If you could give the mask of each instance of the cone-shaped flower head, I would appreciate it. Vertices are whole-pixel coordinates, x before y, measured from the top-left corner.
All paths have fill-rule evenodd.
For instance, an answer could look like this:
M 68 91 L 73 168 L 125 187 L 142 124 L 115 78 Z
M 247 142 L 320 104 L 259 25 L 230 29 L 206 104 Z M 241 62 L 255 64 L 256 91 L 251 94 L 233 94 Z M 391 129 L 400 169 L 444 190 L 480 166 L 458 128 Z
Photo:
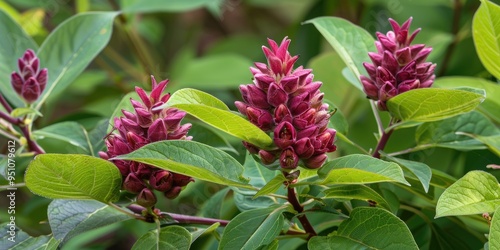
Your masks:
M 400 26 L 395 20 L 388 19 L 394 31 L 389 31 L 386 35 L 377 32 L 378 41 L 375 42 L 377 52 L 368 52 L 372 62 L 363 64 L 367 71 L 369 76 L 361 76 L 360 78 L 365 92 L 368 98 L 377 101 L 378 108 L 383 111 L 387 110 L 386 102 L 391 98 L 399 94 L 407 91 L 413 89 L 430 87 L 435 79 L 434 70 L 436 65 L 426 61 L 426 59 L 433 49 L 422 44 L 410 45 L 416 35 L 420 32 L 420 28 L 410 34 L 409 29 L 411 24 L 412 18 L 410 18 Z
M 165 80 L 159 83 L 152 77 L 152 91 L 148 95 L 143 89 L 136 87 L 136 93 L 140 96 L 140 101 L 130 99 L 135 112 L 122 110 L 123 116 L 114 119 L 114 127 L 118 132 L 112 133 L 106 138 L 107 152 L 100 152 L 99 155 L 104 159 L 111 159 L 120 171 L 123 179 L 123 189 L 133 193 L 138 194 L 137 201 L 140 205 L 152 207 L 156 202 L 156 197 L 152 191 L 155 190 L 162 192 L 167 198 L 175 198 L 179 193 L 183 187 L 193 180 L 191 177 L 173 173 L 148 165 L 132 161 L 114 160 L 112 158 L 120 155 L 127 154 L 141 147 L 150 143 L 162 140 L 188 140 L 192 139 L 186 134 L 191 127 L 191 124 L 187 124 L 181 125 L 181 121 L 184 117 L 186 113 L 173 108 L 166 108 L 158 110 L 157 108 L 168 101 L 170 94 L 162 94 L 169 80 Z
M 273 133 L 274 143 L 277 149 L 271 150 L 261 149 L 245 141 L 244 146 L 253 154 L 258 153 L 263 163 L 267 165 L 272 164 L 277 161 L 282 169 L 295 169 L 301 161 L 306 168 L 318 168 L 326 161 L 327 157 L 325 153 L 335 151 L 334 139 L 336 131 L 326 127 L 331 114 L 328 110 L 328 105 L 322 103 L 323 94 L 319 90 L 322 83 L 313 80 L 312 70 L 299 67 L 294 70 L 294 64 L 299 56 L 291 56 L 288 50 L 290 40 L 285 37 L 279 46 L 274 40 L 268 40 L 270 48 L 263 46 L 263 51 L 267 59 L 267 64 L 258 62 L 250 69 L 254 77 L 253 84 L 240 86 L 243 102 L 238 101 L 234 104 L 242 114 L 246 115 L 251 122 L 266 132 Z
M 18 72 L 13 72 L 11 75 L 11 84 L 16 93 L 21 97 L 29 104 L 35 102 L 44 90 L 47 82 L 48 77 L 48 73 L 46 68 L 39 70 L 40 62 L 38 58 L 35 54 L 33 50 L 28 49 L 21 58 L 18 59 Z

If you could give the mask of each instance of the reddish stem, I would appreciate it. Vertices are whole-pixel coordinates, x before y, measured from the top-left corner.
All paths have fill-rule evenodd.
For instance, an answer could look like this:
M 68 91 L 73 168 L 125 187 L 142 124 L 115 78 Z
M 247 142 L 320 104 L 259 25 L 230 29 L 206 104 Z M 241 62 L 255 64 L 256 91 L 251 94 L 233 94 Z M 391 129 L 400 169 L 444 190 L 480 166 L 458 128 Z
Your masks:
M 181 224 L 192 224 L 211 225 L 218 222 L 222 226 L 226 226 L 229 222 L 230 221 L 224 220 L 211 218 L 207 218 L 194 216 L 186 215 L 171 213 L 165 213 Z M 126 207 L 136 214 L 142 214 L 142 213 L 146 208 L 143 207 L 139 205 L 133 204 Z
M 389 138 L 394 130 L 392 129 L 387 132 L 383 131 L 382 136 L 379 141 L 375 150 L 372 156 L 376 158 L 380 159 L 380 153 L 379 151 L 383 150 L 388 141 Z
M 287 188 L 288 194 L 288 200 L 292 205 L 295 210 L 299 213 L 302 213 L 304 210 L 302 206 L 300 204 L 297 198 L 297 196 L 294 188 L 289 187 Z M 306 239 L 308 240 L 312 237 L 317 235 L 313 227 L 307 218 L 306 215 L 301 215 L 297 216 L 298 219 L 301 223 L 304 228 L 304 229 L 309 235 L 310 236 Z
M 30 132 L 27 126 L 21 125 L 19 125 L 23 134 L 27 141 L 28 147 L 30 151 L 35 153 L 35 155 L 42 154 L 46 153 L 45 152 L 32 138 L 30 134 Z
M 5 99 L 1 93 L 0 95 L 0 103 L 5 109 L 8 113 L 12 112 L 12 108 Z

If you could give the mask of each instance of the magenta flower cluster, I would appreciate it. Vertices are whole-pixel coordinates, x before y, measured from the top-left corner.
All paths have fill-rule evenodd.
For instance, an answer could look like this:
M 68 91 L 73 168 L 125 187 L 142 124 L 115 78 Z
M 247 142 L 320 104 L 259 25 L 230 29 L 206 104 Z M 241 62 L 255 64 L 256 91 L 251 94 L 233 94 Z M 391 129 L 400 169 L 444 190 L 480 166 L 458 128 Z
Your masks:
M 360 77 L 365 92 L 368 98 L 377 101 L 378 108 L 383 111 L 387 110 L 386 102 L 391 98 L 402 93 L 413 89 L 430 87 L 435 79 L 434 70 L 436 65 L 426 61 L 426 59 L 433 49 L 422 44 L 410 45 L 420 30 L 419 28 L 410 34 L 409 29 L 412 19 L 412 17 L 400 26 L 394 19 L 388 19 L 394 31 L 389 31 L 386 35 L 377 32 L 378 41 L 375 42 L 377 53 L 372 52 L 368 53 L 373 63 L 363 63 L 368 73 L 369 77 L 363 76 Z
M 306 168 L 320 168 L 327 159 L 326 152 L 332 152 L 336 150 L 334 143 L 336 131 L 327 127 L 331 114 L 328 110 L 329 106 L 322 102 L 324 94 L 319 89 L 323 83 L 313 80 L 312 70 L 301 67 L 294 69 L 294 65 L 299 56 L 291 56 L 288 50 L 290 40 L 285 37 L 279 46 L 275 41 L 268 39 L 270 48 L 263 46 L 263 51 L 267 59 L 268 64 L 256 62 L 254 67 L 250 68 L 254 77 L 253 84 L 239 86 L 244 102 L 234 102 L 240 113 L 246 115 L 251 122 L 266 132 L 272 132 L 276 149 L 270 150 L 261 149 L 247 142 L 243 142 L 250 153 L 258 153 L 263 163 L 269 165 L 279 160 L 279 165 L 284 169 L 293 169 L 298 166 L 300 160 Z
M 18 59 L 18 72 L 13 72 L 11 75 L 11 84 L 16 93 L 27 103 L 30 104 L 36 101 L 44 90 L 47 82 L 48 77 L 48 73 L 46 68 L 40 70 L 40 62 L 34 51 L 30 49 L 28 49 L 21 58 Z
M 132 161 L 118 160 L 114 160 L 111 158 L 121 155 L 127 154 L 150 143 L 163 140 L 189 140 L 192 138 L 186 135 L 192 124 L 187 124 L 181 125 L 181 121 L 184 117 L 186 113 L 173 108 L 156 109 L 168 101 L 170 94 L 161 95 L 169 80 L 165 80 L 159 83 L 152 76 L 152 92 L 148 95 L 143 89 L 136 87 L 135 89 L 142 102 L 132 99 L 130 100 L 135 112 L 122 110 L 124 117 L 114 118 L 114 126 L 118 133 L 110 134 L 106 139 L 106 143 L 108 151 L 99 153 L 100 157 L 104 159 L 111 159 L 113 163 L 117 166 L 124 179 L 123 184 L 123 189 L 134 194 L 138 194 L 137 199 L 137 203 L 145 207 L 153 207 L 157 200 L 153 190 L 161 191 L 168 198 L 173 198 L 177 197 L 183 187 L 193 180 L 192 178 L 184 175 L 174 173 L 141 163 Z

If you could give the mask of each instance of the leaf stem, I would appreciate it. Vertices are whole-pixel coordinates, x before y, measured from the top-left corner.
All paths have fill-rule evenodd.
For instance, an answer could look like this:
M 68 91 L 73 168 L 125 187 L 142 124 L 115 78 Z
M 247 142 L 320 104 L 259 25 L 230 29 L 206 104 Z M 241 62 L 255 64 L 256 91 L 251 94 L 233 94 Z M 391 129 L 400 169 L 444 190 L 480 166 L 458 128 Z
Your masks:
M 162 212 L 160 213 L 165 214 L 169 216 L 175 220 L 180 224 L 192 224 L 211 225 L 218 222 L 222 226 L 226 226 L 229 222 L 230 221 L 224 220 L 211 218 L 207 218 L 194 216 L 171 213 Z M 141 206 L 136 204 L 133 204 L 126 207 L 136 214 L 141 214 L 142 212 L 145 208 Z
M 137 213 L 131 209 L 129 209 L 133 212 L 128 211 L 121 207 L 111 202 L 108 202 L 108 205 L 127 215 L 132 217 L 132 218 L 145 221 L 145 217 L 139 214 L 141 213 Z
M 295 193 L 295 188 L 291 187 L 287 187 L 288 195 L 288 200 L 292 205 L 295 210 L 299 213 L 303 213 L 304 209 L 300 204 L 297 198 L 296 191 Z M 304 229 L 309 235 L 307 239 L 308 240 L 312 237 L 317 235 L 313 227 L 307 218 L 306 215 L 299 215 L 297 217 L 300 222 L 304 228 Z
M 390 130 L 386 132 L 382 127 L 382 131 L 380 140 L 378 141 L 376 149 L 374 151 L 372 156 L 376 158 L 380 159 L 380 151 L 384 149 L 390 137 L 394 130 L 395 129 L 390 129 Z M 392 126 L 394 122 L 393 123 L 394 119 L 391 119 L 391 120 L 388 127 Z

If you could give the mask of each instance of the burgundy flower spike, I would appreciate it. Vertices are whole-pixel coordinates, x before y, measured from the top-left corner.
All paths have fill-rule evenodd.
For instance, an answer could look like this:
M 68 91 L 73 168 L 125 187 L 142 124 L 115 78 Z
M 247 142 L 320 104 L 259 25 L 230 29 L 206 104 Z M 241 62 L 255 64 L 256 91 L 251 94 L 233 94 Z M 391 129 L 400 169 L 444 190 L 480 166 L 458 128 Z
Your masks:
M 21 58 L 18 59 L 18 66 L 19 72 L 13 72 L 11 75 L 11 84 L 16 93 L 20 96 L 29 104 L 30 104 L 36 101 L 44 90 L 47 82 L 48 77 L 48 73 L 46 68 L 39 70 L 40 62 L 33 50 L 28 49 Z
M 168 101 L 170 94 L 161 95 L 169 81 L 167 80 L 157 83 L 153 76 L 151 77 L 153 88 L 149 95 L 142 89 L 138 87 L 135 89 L 142 102 L 131 99 L 131 102 L 134 108 L 134 112 L 122 110 L 124 116 L 119 118 L 114 118 L 114 126 L 119 133 L 114 133 L 106 138 L 107 152 L 99 152 L 100 157 L 106 160 L 121 155 L 127 154 L 137 149 L 150 143 L 162 140 L 189 140 L 192 138 L 186 135 L 192 124 L 187 124 L 181 125 L 181 121 L 184 117 L 186 113 L 173 108 L 167 108 L 159 110 L 155 109 Z M 161 191 L 168 198 L 172 199 L 177 197 L 183 186 L 194 180 L 190 177 L 174 173 L 141 163 L 132 161 L 116 160 L 112 160 L 121 172 L 123 179 L 123 189 L 135 194 L 138 194 L 137 203 L 145 207 L 152 207 L 156 202 L 156 197 L 153 190 Z
M 251 153 L 258 153 L 263 163 L 269 165 L 278 160 L 282 169 L 295 169 L 301 161 L 306 168 L 320 168 L 327 159 L 326 153 L 335 151 L 334 139 L 336 131 L 327 126 L 331 114 L 328 110 L 329 105 L 322 102 L 324 94 L 318 90 L 323 83 L 313 80 L 312 70 L 300 68 L 292 69 L 299 56 L 291 56 L 287 49 L 291 41 L 285 37 L 279 46 L 275 41 L 268 39 L 270 48 L 263 46 L 263 51 L 267 59 L 268 64 L 256 62 L 250 69 L 254 77 L 253 84 L 239 86 L 244 102 L 234 102 L 240 113 L 246 115 L 251 122 L 266 132 L 273 132 L 274 143 L 278 149 L 274 150 L 267 150 L 261 149 L 247 142 L 243 143 Z
M 411 24 L 412 17 L 400 26 L 394 19 L 388 19 L 394 31 L 389 31 L 386 35 L 377 32 L 378 41 L 374 42 L 377 48 L 377 53 L 370 52 L 369 55 L 373 63 L 363 63 L 368 73 L 369 77 L 363 76 L 360 77 L 365 92 L 368 98 L 377 101 L 378 108 L 383 111 L 387 110 L 386 102 L 391 98 L 399 94 L 407 91 L 413 89 L 430 87 L 435 79 L 434 70 L 436 65 L 429 62 L 425 62 L 427 57 L 433 49 L 422 44 L 410 45 L 420 29 L 415 30 L 411 35 L 408 31 Z

